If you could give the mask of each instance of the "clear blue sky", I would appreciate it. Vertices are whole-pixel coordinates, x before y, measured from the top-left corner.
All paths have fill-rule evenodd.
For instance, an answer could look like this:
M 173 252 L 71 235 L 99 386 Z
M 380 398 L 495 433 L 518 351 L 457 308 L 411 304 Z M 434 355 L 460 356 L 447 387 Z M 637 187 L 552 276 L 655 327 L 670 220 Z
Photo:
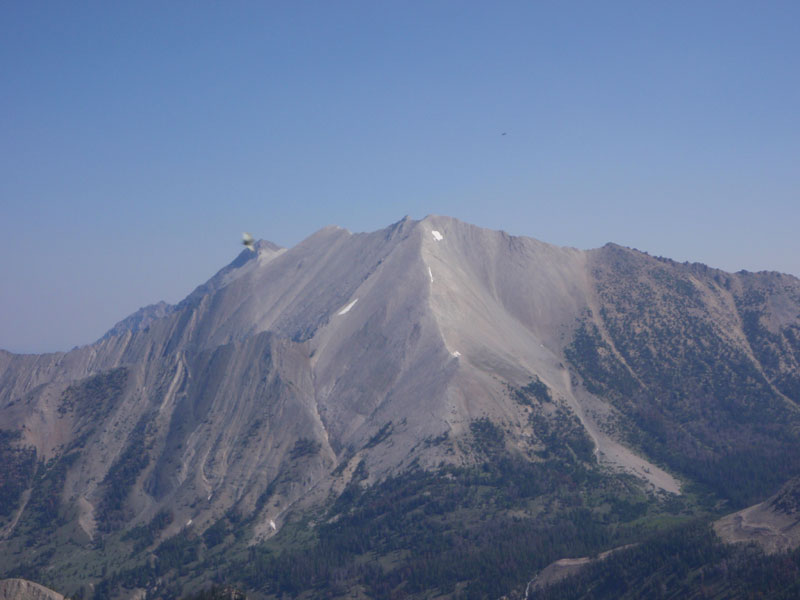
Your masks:
M 163 299 L 175 303 L 238 254 L 241 230 L 289 247 L 326 224 L 337 224 L 353 231 L 372 231 L 408 215 L 418 219 L 432 212 L 562 245 L 590 248 L 612 241 L 678 260 L 695 260 L 728 270 L 778 270 L 800 275 L 800 2 L 788 2 L 533 2 L 444 1 L 56 2 L 6 1 L 0 12 L 0 347 L 19 352 L 59 350 L 90 342 L 138 307 Z

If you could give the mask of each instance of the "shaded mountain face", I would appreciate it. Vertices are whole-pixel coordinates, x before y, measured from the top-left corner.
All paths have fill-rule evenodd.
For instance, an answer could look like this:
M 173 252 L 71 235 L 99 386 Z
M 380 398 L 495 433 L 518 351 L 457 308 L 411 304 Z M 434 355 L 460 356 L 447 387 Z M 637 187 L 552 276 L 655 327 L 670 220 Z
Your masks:
M 517 478 L 506 509 L 523 497 L 531 502 L 517 516 L 564 511 L 563 488 L 580 504 L 582 489 L 608 489 L 608 494 L 664 502 L 685 497 L 687 488 L 735 508 L 760 501 L 800 470 L 800 280 L 776 273 L 726 273 L 699 265 L 679 264 L 613 245 L 590 251 L 558 247 L 440 217 L 403 221 L 374 233 L 354 234 L 335 227 L 325 228 L 289 250 L 259 241 L 177 305 L 154 304 L 123 320 L 94 344 L 65 353 L 17 356 L 0 351 L 0 524 L 4 547 L 21 554 L 4 558 L 0 567 L 17 576 L 24 563 L 40 570 L 57 565 L 61 584 L 102 578 L 71 563 L 66 547 L 78 548 L 87 561 L 118 569 L 153 552 L 166 565 L 164 546 L 202 537 L 201 549 L 180 558 L 185 563 L 214 548 L 261 547 L 302 515 L 350 502 L 369 505 L 374 490 L 397 494 L 391 483 L 413 474 L 417 486 L 440 473 L 452 487 L 475 465 L 501 466 Z M 326 517 L 344 523 L 358 507 Z M 527 476 L 540 484 L 520 487 Z
M 621 425 L 627 440 L 658 462 L 718 492 L 740 507 L 762 498 L 765 489 L 775 490 L 792 473 L 800 469 L 800 452 L 795 445 L 800 381 L 800 286 L 796 278 L 778 273 L 725 273 L 699 265 L 681 265 L 610 245 L 593 252 L 591 272 L 597 294 L 591 316 L 584 316 L 565 352 L 589 391 L 608 399 L 624 416 Z

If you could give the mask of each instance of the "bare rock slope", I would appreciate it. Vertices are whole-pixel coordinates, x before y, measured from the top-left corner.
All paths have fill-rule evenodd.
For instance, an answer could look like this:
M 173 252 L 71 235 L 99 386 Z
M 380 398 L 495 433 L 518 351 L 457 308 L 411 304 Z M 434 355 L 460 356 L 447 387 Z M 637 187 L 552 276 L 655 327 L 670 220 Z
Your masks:
M 354 234 L 336 227 L 324 228 L 289 250 L 260 241 L 176 306 L 153 305 L 120 322 L 96 343 L 65 353 L 23 356 L 0 352 L 0 426 L 7 473 L 0 511 L 2 534 L 9 541 L 52 526 L 77 545 L 95 543 L 112 533 L 147 526 L 154 530 L 150 546 L 191 526 L 201 532 L 232 511 L 254 518 L 253 541 L 275 534 L 290 512 L 338 494 L 358 471 L 366 485 L 411 467 L 472 464 L 482 458 L 470 441 L 473 423 L 485 419 L 503 428 L 505 451 L 535 462 L 549 444 L 540 423 L 557 418 L 574 423 L 593 450 L 593 459 L 613 470 L 630 473 L 657 492 L 680 494 L 682 478 L 696 479 L 712 486 L 736 485 L 723 471 L 741 453 L 768 462 L 789 443 L 800 403 L 800 281 L 780 274 L 728 274 L 699 265 L 681 265 L 613 245 L 586 252 L 471 226 L 451 218 L 434 216 L 418 221 L 406 219 L 378 232 Z M 723 473 L 719 481 L 697 467 L 716 461 Z M 516 392 L 532 385 L 541 399 L 534 402 Z M 743 423 L 741 415 L 757 415 L 755 427 Z M 786 465 L 800 468 L 800 455 Z M 737 385 L 749 390 L 742 401 Z
M 201 527 L 234 506 L 246 511 L 263 510 L 263 522 L 279 522 L 287 506 L 328 490 L 335 482 L 328 474 L 343 462 L 364 460 L 371 477 L 380 477 L 416 459 L 423 465 L 470 462 L 469 451 L 421 444 L 445 434 L 455 439 L 468 432 L 470 421 L 484 417 L 507 424 L 518 440 L 531 435 L 525 412 L 508 397 L 507 385 L 523 386 L 536 376 L 582 420 L 597 446 L 598 457 L 650 479 L 654 485 L 675 493 L 680 487 L 674 478 L 616 442 L 593 422 L 593 414 L 610 408 L 574 387 L 564 361 L 563 346 L 592 299 L 587 253 L 471 226 L 448 218 L 432 217 L 418 223 L 407 219 L 374 234 L 353 234 L 335 227 L 323 229 L 287 252 L 262 242 L 255 253 L 246 252 L 176 307 L 154 306 L 120 323 L 95 344 L 64 354 L 8 357 L 0 369 L 3 427 L 21 431 L 21 443 L 34 447 L 41 458 L 71 457 L 60 501 L 76 507 L 84 534 L 90 538 L 133 521 L 147 521 L 167 505 L 176 513 L 176 525 L 190 521 Z M 288 482 L 284 475 L 296 461 L 303 461 L 303 477 Z M 365 445 L 379 432 L 391 429 L 391 443 Z M 268 487 L 273 501 L 265 504 Z
M 793 550 L 800 546 L 800 480 L 792 479 L 775 495 L 760 503 L 724 517 L 714 523 L 714 529 L 721 538 L 729 543 L 754 543 L 761 547 L 766 553 L 771 554 Z
M 19 578 L 8 579 L 0 580 L 0 600 L 64 600 L 64 596 L 39 584 Z

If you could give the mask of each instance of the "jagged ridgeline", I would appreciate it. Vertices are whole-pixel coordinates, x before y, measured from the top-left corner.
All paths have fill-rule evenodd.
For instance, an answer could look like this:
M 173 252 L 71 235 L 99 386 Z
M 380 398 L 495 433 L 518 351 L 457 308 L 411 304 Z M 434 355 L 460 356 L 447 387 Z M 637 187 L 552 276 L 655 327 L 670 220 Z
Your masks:
M 0 577 L 29 579 L 78 598 L 252 597 L 471 598 L 521 597 L 532 590 L 574 597 L 599 586 L 638 585 L 650 556 L 668 556 L 657 584 L 679 583 L 688 594 L 726 560 L 763 575 L 777 564 L 761 550 L 741 551 L 720 541 L 715 530 L 744 540 L 758 523 L 793 523 L 786 492 L 768 501 L 800 468 L 800 280 L 776 273 L 727 273 L 696 264 L 680 264 L 614 245 L 584 252 L 475 227 L 443 216 L 404 220 L 378 232 L 355 234 L 329 226 L 289 250 L 259 241 L 177 305 L 155 304 L 121 321 L 96 343 L 61 354 L 0 356 Z M 566 557 L 588 566 L 577 581 L 550 577 Z M 792 548 L 795 537 L 774 529 L 769 547 Z M 619 576 L 612 581 L 597 574 L 600 556 Z M 689 554 L 692 546 L 709 549 L 708 560 Z M 734 588 L 714 579 L 718 591 Z M 741 509 L 727 521 L 710 522 Z

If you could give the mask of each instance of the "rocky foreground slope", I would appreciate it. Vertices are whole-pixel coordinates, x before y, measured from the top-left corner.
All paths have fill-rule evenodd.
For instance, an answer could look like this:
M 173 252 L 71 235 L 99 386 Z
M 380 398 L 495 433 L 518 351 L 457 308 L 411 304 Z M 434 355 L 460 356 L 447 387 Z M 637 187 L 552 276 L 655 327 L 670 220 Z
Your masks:
M 441 217 L 406 219 L 374 233 L 354 234 L 335 227 L 323 229 L 289 250 L 262 241 L 242 254 L 178 305 L 153 305 L 119 323 L 94 344 L 65 353 L 19 356 L 0 351 L 0 521 L 5 572 L 39 574 L 58 564 L 59 583 L 102 582 L 103 574 L 152 555 L 168 541 L 226 531 L 183 561 L 220 544 L 255 548 L 275 537 L 294 519 L 335 500 L 412 472 L 434 473 L 509 460 L 538 469 L 568 463 L 607 481 L 624 481 L 625 493 L 661 503 L 684 497 L 687 489 L 735 509 L 761 500 L 800 470 L 800 280 L 776 273 L 727 273 L 696 264 L 681 264 L 610 244 L 594 251 L 562 248 Z M 564 509 L 561 501 L 519 512 L 520 519 Z M 66 548 L 88 558 L 80 565 Z M 588 484 L 579 478 L 571 483 L 577 491 Z

